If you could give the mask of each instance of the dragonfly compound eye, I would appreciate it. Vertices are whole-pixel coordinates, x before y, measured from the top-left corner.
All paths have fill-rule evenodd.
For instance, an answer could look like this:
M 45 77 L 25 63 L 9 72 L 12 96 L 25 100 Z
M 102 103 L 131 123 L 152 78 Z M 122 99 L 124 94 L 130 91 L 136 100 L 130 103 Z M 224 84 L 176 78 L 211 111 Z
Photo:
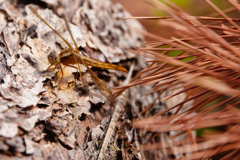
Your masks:
M 60 59 L 58 55 L 55 51 L 51 51 L 49 55 L 48 56 L 48 60 L 50 64 L 56 64 L 60 63 Z

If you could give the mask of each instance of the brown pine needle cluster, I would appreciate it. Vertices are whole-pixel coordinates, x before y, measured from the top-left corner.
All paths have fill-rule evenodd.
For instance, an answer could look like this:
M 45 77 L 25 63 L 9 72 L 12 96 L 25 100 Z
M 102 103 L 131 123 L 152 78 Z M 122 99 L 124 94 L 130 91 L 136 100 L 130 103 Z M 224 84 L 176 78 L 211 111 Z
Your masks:
M 234 18 L 228 17 L 227 12 L 240 12 L 240 3 L 234 0 L 228 0 L 232 8 L 222 11 L 209 0 L 204 0 L 218 13 L 213 16 L 197 17 L 190 15 L 180 8 L 167 0 L 160 2 L 157 0 L 151 0 L 156 8 L 168 15 L 167 17 L 129 17 L 127 18 L 159 20 L 160 25 L 165 26 L 177 35 L 168 39 L 148 33 L 142 33 L 155 40 L 142 44 L 142 47 L 131 52 L 146 57 L 149 65 L 136 75 L 128 85 L 120 87 L 114 88 L 114 94 L 118 95 L 127 88 L 138 85 L 154 85 L 151 92 L 145 94 L 157 93 L 160 95 L 153 101 L 161 101 L 168 100 L 184 92 L 187 96 L 183 99 L 179 99 L 178 103 L 170 108 L 148 118 L 133 121 L 133 125 L 137 128 L 155 132 L 177 132 L 174 137 L 169 136 L 169 139 L 173 139 L 184 134 L 188 135 L 184 139 L 176 140 L 169 143 L 167 141 L 159 143 L 150 143 L 146 145 L 142 145 L 142 150 L 164 149 L 168 150 L 168 155 L 179 154 L 183 154 L 179 158 L 193 159 L 210 158 L 214 156 L 218 158 L 227 159 L 239 159 L 240 155 L 239 149 L 240 137 L 240 127 L 239 129 L 240 115 L 239 105 L 240 101 L 240 56 L 240 17 Z M 161 95 L 170 88 L 176 87 L 180 85 L 183 86 L 178 92 L 161 99 Z M 195 100 L 192 106 L 183 112 L 180 111 L 183 105 L 193 100 Z M 192 132 L 200 129 L 205 129 L 202 135 L 196 137 Z M 168 53 L 172 51 L 182 51 L 174 57 L 169 57 Z M 171 115 L 166 117 L 165 113 L 172 110 L 176 111 Z M 174 148 L 174 152 L 169 150 L 169 148 Z M 150 105 L 147 109 L 152 108 Z

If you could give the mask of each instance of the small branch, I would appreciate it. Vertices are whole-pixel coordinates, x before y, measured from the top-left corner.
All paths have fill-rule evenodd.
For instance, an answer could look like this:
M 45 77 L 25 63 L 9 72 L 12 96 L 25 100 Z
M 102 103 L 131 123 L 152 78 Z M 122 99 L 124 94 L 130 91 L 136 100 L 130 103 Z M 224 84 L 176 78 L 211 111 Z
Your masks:
M 98 159 L 98 160 L 102 160 L 104 155 L 104 153 L 107 147 L 109 140 L 112 135 L 112 133 L 116 125 L 117 120 L 119 119 L 119 114 L 120 116 L 122 106 L 124 106 L 124 101 L 126 93 L 126 90 L 119 96 L 118 101 L 111 120 L 109 126 L 108 131 L 107 129 L 106 137 L 104 141 L 101 149 L 100 152 Z M 135 65 L 135 62 L 133 62 L 131 66 L 128 74 L 126 79 L 125 80 L 123 85 L 127 85 L 129 82 L 132 75 L 133 70 Z

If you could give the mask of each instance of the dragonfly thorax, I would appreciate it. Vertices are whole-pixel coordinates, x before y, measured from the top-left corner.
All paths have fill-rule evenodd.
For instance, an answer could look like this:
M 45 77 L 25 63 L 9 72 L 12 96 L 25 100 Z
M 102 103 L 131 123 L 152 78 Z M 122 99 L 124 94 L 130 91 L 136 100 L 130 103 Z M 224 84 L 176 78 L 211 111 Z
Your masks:
M 60 58 L 58 54 L 57 55 L 56 50 L 55 52 L 54 50 L 50 52 L 48 56 L 48 60 L 50 64 L 59 64 L 60 62 Z

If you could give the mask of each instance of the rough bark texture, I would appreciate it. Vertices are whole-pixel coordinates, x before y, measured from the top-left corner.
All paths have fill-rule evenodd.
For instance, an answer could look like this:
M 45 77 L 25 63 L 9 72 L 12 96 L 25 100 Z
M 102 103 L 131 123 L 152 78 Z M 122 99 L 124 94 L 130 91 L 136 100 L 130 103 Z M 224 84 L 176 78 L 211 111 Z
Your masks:
M 105 62 L 116 63 L 128 68 L 133 59 L 138 60 L 135 69 L 135 73 L 144 68 L 146 64 L 143 59 L 132 54 L 126 50 L 140 45 L 143 41 L 143 37 L 132 28 L 143 29 L 136 20 L 122 20 L 122 18 L 131 16 L 118 4 L 113 4 L 107 0 L 46 1 L 37 4 L 26 4 L 18 0 L 18 4 L 7 1 L 0 1 L 0 72 L 0 78 L 1 82 L 0 89 L 0 157 L 4 159 L 96 159 L 98 155 L 113 110 L 92 83 L 89 76 L 90 95 L 85 93 L 82 83 L 78 79 L 75 84 L 76 70 L 68 67 L 64 68 L 64 78 L 59 86 L 57 79 L 57 70 L 46 72 L 49 65 L 47 57 L 50 51 L 55 50 L 60 51 L 67 47 L 60 38 L 28 9 L 28 5 L 34 7 L 48 23 L 73 45 L 65 24 L 60 15 L 65 14 L 70 24 L 71 30 L 78 46 L 83 53 L 91 58 Z M 165 159 L 167 154 L 162 151 L 156 151 L 140 154 L 140 144 L 153 143 L 160 140 L 162 135 L 158 135 L 156 139 L 151 138 L 153 133 L 142 131 L 138 132 L 131 127 L 131 119 L 136 118 L 148 117 L 167 108 L 164 103 L 155 102 L 152 108 L 144 113 L 140 113 L 155 100 L 159 94 L 144 95 L 151 90 L 151 86 L 130 88 L 127 95 L 124 110 L 110 142 L 105 154 L 105 159 L 144 159 L 144 157 Z M 98 77 L 110 88 L 121 85 L 127 74 L 115 71 L 92 68 Z
M 70 79 L 74 82 L 74 73 L 76 76 L 76 70 L 69 68 L 64 68 L 64 79 L 59 86 L 56 80 L 56 76 L 57 70 L 52 72 L 45 72 L 49 65 L 47 57 L 50 51 L 55 50 L 60 51 L 66 47 L 62 40 L 42 22 L 28 9 L 28 5 L 20 1 L 15 6 L 8 1 L 3 1 L 0 5 L 1 10 L 0 17 L 0 33 L 1 31 L 0 44 L 0 77 L 1 81 L 0 90 L 1 95 L 0 108 L 0 142 L 1 158 L 7 159 L 15 159 L 19 158 L 30 159 L 96 159 L 99 152 L 110 117 L 112 109 L 103 97 L 100 96 L 98 91 L 89 79 L 91 95 L 85 93 L 80 80 L 75 83 L 70 83 Z M 126 50 L 140 45 L 143 41 L 143 37 L 133 30 L 130 26 L 140 29 L 142 29 L 141 25 L 135 20 L 127 21 L 122 20 L 122 18 L 130 15 L 118 4 L 113 4 L 109 1 L 103 0 L 99 1 L 90 0 L 86 1 L 54 1 L 38 4 L 30 4 L 54 28 L 73 45 L 63 19 L 57 15 L 65 14 L 70 23 L 70 27 L 78 46 L 84 54 L 94 59 L 105 62 L 114 63 L 124 62 L 122 63 L 127 69 L 131 61 L 135 56 Z M 121 147 L 124 146 L 124 138 L 119 140 L 120 134 L 116 133 L 112 138 L 106 153 L 106 159 L 110 159 L 117 156 L 125 155 L 130 158 L 136 156 L 139 152 L 135 151 L 130 153 L 125 149 Z M 93 68 L 95 72 L 110 88 L 121 84 L 127 74 L 116 71 L 110 71 Z M 122 134 L 125 136 L 128 130 L 124 129 Z M 47 6 L 53 9 L 42 9 Z

